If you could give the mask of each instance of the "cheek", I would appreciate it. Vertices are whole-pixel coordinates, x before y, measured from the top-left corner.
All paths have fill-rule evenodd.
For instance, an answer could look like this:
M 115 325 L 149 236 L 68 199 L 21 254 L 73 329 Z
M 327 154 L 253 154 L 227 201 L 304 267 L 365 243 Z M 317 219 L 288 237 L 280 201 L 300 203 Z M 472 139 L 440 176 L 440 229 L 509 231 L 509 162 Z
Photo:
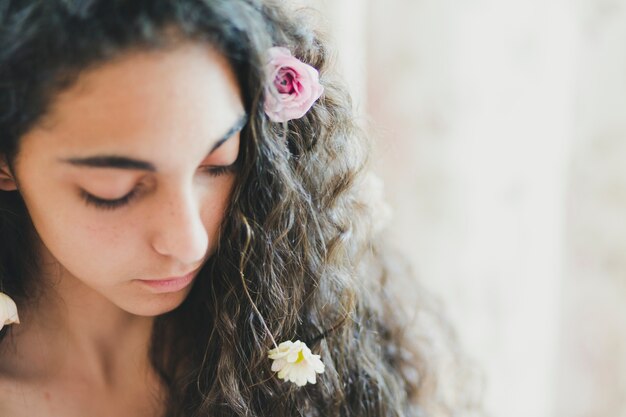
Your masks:
M 125 265 L 132 260 L 137 259 L 136 242 L 131 238 L 137 235 L 132 223 L 126 224 L 123 228 L 118 225 L 95 221 L 92 215 L 79 208 L 71 211 L 56 212 L 49 210 L 34 210 L 33 217 L 33 223 L 41 240 L 56 260 L 77 277 L 92 277 L 97 280 L 100 273 L 109 276 L 116 275 L 117 266 Z
M 130 261 L 133 256 L 137 257 L 136 242 L 132 237 L 137 236 L 136 223 L 128 221 L 122 226 L 117 222 L 108 222 L 103 220 L 100 214 L 84 206 L 78 198 L 66 194 L 64 190 L 51 187 L 35 187 L 31 181 L 28 189 L 22 189 L 22 194 L 36 233 L 54 259 L 76 276 L 91 277 L 96 278 L 99 273 L 115 274 L 116 266 Z M 110 262 L 113 258 L 117 262 Z
M 209 237 L 209 251 L 213 254 L 218 242 L 220 229 L 225 219 L 225 215 L 230 203 L 235 180 L 235 175 L 224 178 L 223 188 L 222 186 L 215 192 L 205 198 L 205 202 L 202 207 L 202 220 Z
M 70 187 L 60 185 L 39 176 L 25 177 L 24 184 L 20 191 L 36 231 L 47 246 L 53 246 L 66 251 L 78 251 L 82 248 L 86 249 L 99 242 L 108 243 L 116 245 L 123 241 L 122 234 L 123 229 L 103 220 L 100 214 L 86 207 Z

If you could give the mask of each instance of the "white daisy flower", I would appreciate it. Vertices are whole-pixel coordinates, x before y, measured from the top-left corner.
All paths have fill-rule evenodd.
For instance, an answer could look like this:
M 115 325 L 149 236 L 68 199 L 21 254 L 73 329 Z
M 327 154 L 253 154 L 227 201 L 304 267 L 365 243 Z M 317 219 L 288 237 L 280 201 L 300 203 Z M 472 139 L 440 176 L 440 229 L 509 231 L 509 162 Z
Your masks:
M 305 386 L 307 383 L 316 384 L 316 373 L 323 374 L 325 366 L 320 360 L 320 356 L 312 353 L 305 343 L 298 341 L 294 342 L 288 341 L 280 343 L 277 348 L 270 350 L 268 353 L 269 358 L 273 360 L 271 370 L 278 373 L 278 377 L 286 381 L 290 381 L 299 386 Z
M 0 292 L 0 330 L 6 325 L 14 323 L 19 323 L 19 319 L 17 311 L 17 307 L 15 303 L 9 296 L 5 294 Z

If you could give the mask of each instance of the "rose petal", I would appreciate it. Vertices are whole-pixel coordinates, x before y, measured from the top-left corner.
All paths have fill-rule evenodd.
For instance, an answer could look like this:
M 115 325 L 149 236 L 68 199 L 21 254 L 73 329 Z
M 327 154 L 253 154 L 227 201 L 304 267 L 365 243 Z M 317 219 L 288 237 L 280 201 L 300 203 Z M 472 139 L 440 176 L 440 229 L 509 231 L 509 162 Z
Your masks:
M 264 110 L 271 120 L 277 122 L 284 122 L 302 117 L 321 96 L 324 90 L 319 83 L 319 74 L 316 69 L 292 56 L 287 48 L 275 47 L 269 50 L 270 61 L 268 65 L 272 68 L 267 72 L 271 75 L 270 83 L 272 88 L 266 88 Z

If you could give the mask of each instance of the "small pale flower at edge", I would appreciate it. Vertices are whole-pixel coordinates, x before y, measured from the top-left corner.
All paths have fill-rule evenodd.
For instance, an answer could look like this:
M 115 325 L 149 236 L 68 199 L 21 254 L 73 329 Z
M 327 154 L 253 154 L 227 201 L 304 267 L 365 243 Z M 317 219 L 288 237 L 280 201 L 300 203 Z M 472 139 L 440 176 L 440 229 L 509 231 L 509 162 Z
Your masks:
M 324 372 L 325 365 L 320 361 L 320 356 L 312 353 L 305 343 L 298 341 L 294 342 L 288 341 L 280 343 L 277 348 L 270 350 L 268 353 L 269 358 L 273 360 L 271 370 L 278 373 L 278 378 L 292 382 L 299 386 L 305 386 L 307 383 L 316 384 L 316 374 L 320 374 Z
M 6 325 L 17 323 L 19 324 L 19 319 L 17 311 L 17 307 L 15 303 L 9 296 L 5 294 L 0 292 L 0 330 Z

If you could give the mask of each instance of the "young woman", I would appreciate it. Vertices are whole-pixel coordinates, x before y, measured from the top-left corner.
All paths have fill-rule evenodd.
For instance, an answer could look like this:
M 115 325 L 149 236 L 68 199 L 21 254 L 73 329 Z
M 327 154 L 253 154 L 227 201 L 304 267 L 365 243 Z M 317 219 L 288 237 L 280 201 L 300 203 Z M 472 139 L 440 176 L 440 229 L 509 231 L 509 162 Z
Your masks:
M 325 47 L 316 34 L 275 4 L 253 0 L 5 0 L 0 3 L 0 287 L 6 313 L 0 346 L 0 416 L 406 416 L 420 413 L 426 362 L 405 338 L 404 321 L 386 290 L 387 269 L 373 232 L 376 216 L 363 201 L 367 141 L 354 125 L 347 93 L 333 80 Z

